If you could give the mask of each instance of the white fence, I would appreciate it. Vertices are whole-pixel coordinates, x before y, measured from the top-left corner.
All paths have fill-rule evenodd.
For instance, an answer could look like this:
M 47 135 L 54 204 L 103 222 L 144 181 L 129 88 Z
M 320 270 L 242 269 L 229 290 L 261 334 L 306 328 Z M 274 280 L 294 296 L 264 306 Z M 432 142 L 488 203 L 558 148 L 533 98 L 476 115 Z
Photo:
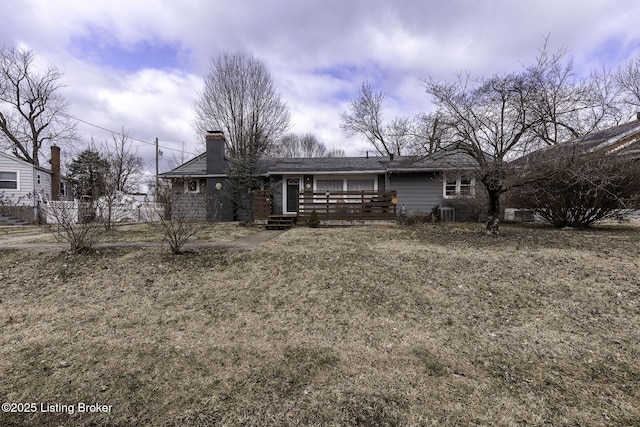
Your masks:
M 162 204 L 151 202 L 124 201 L 111 203 L 111 219 L 113 223 L 128 222 L 151 222 L 160 220 L 165 212 Z M 74 201 L 49 201 L 44 207 L 44 212 L 47 224 L 55 224 L 61 222 L 66 222 L 75 223 L 80 222 L 83 209 L 82 202 Z M 95 218 L 97 221 L 106 222 L 109 216 L 109 204 L 102 200 L 95 205 Z

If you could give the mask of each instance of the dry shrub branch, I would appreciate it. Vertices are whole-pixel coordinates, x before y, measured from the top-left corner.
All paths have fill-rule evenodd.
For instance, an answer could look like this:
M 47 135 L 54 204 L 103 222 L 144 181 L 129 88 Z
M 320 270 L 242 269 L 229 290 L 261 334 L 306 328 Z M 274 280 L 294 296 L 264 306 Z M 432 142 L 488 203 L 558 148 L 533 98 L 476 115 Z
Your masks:
M 83 203 L 78 201 L 68 202 L 56 202 L 50 201 L 45 208 L 48 223 L 47 228 L 59 242 L 65 242 L 69 244 L 69 250 L 73 253 L 80 253 L 92 251 L 94 245 L 98 240 L 103 230 L 100 223 L 93 221 L 78 221 L 83 211 Z
M 617 218 L 624 215 L 628 210 L 640 207 L 640 162 L 636 159 L 613 154 L 593 153 L 584 154 L 579 156 L 568 153 L 552 159 L 540 159 L 528 165 L 523 177 L 525 184 L 515 189 L 514 193 L 523 205 L 534 209 L 543 219 L 556 227 L 570 227 L 585 228 L 603 220 Z
M 153 227 L 159 229 L 162 235 L 162 240 L 168 244 L 172 253 L 177 255 L 183 253 L 185 244 L 195 235 L 200 231 L 209 226 L 218 219 L 221 207 L 219 201 L 212 196 L 202 194 L 178 193 L 172 195 L 170 199 L 170 207 L 165 203 L 163 210 L 156 213 L 157 221 L 149 222 Z

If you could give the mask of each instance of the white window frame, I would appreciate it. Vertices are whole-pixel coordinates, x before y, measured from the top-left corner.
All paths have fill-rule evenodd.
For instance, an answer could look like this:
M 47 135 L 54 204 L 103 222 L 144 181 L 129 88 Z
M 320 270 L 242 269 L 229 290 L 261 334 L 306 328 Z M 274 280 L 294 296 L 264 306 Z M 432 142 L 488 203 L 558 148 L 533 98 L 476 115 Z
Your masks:
M 318 181 L 325 180 L 342 180 L 342 190 L 338 191 L 347 191 L 348 186 L 347 181 L 352 180 L 373 180 L 373 190 L 368 191 L 378 191 L 378 180 L 377 175 L 359 175 L 355 174 L 353 175 L 318 175 L 314 176 L 313 183 L 313 188 L 314 192 L 324 191 L 322 190 L 318 190 L 317 185 Z
M 202 192 L 201 191 L 201 184 L 200 179 L 196 178 L 192 178 L 194 179 L 189 179 L 185 180 L 185 184 L 184 191 L 186 193 L 190 193 L 194 194 Z M 195 190 L 190 190 L 190 183 L 195 181 L 196 185 L 196 186 Z
M 20 191 L 20 171 L 18 170 L 0 170 L 0 172 L 7 173 L 15 173 L 16 175 L 16 181 L 15 179 L 16 184 L 16 188 L 14 189 L 8 188 L 4 188 L 0 189 L 0 191 Z M 2 180 L 8 182 L 13 182 L 13 180 Z
M 448 181 L 453 182 L 453 176 L 449 176 L 443 175 L 443 199 L 466 198 L 471 198 L 475 197 L 475 178 L 467 175 L 461 174 L 455 175 L 455 194 L 451 195 L 447 194 L 447 185 Z M 462 194 L 462 180 L 470 180 L 470 190 L 469 194 Z

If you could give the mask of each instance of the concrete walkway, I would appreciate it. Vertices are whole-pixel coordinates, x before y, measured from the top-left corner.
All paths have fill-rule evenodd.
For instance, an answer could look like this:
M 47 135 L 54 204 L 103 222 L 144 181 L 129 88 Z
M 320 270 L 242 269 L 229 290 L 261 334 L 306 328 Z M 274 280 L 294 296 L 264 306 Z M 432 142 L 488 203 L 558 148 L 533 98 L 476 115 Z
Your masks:
M 232 242 L 225 243 L 205 242 L 198 242 L 188 243 L 184 245 L 184 249 L 214 249 L 229 250 L 233 249 L 240 250 L 252 250 L 256 248 L 261 244 L 270 240 L 284 233 L 287 230 L 264 230 L 236 240 Z M 151 248 L 168 247 L 168 244 L 160 242 L 104 242 L 95 244 L 93 248 Z M 63 249 L 68 247 L 68 243 L 10 243 L 0 242 L 0 250 L 27 249 L 58 248 Z

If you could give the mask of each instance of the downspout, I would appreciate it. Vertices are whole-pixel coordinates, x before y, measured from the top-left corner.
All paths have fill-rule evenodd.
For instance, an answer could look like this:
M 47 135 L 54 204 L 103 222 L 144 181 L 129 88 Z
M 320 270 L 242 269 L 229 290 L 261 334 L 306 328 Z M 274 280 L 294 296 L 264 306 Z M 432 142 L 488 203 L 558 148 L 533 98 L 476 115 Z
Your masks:
M 390 191 L 390 180 L 391 170 L 381 161 L 378 162 L 381 164 L 385 171 L 385 191 Z

